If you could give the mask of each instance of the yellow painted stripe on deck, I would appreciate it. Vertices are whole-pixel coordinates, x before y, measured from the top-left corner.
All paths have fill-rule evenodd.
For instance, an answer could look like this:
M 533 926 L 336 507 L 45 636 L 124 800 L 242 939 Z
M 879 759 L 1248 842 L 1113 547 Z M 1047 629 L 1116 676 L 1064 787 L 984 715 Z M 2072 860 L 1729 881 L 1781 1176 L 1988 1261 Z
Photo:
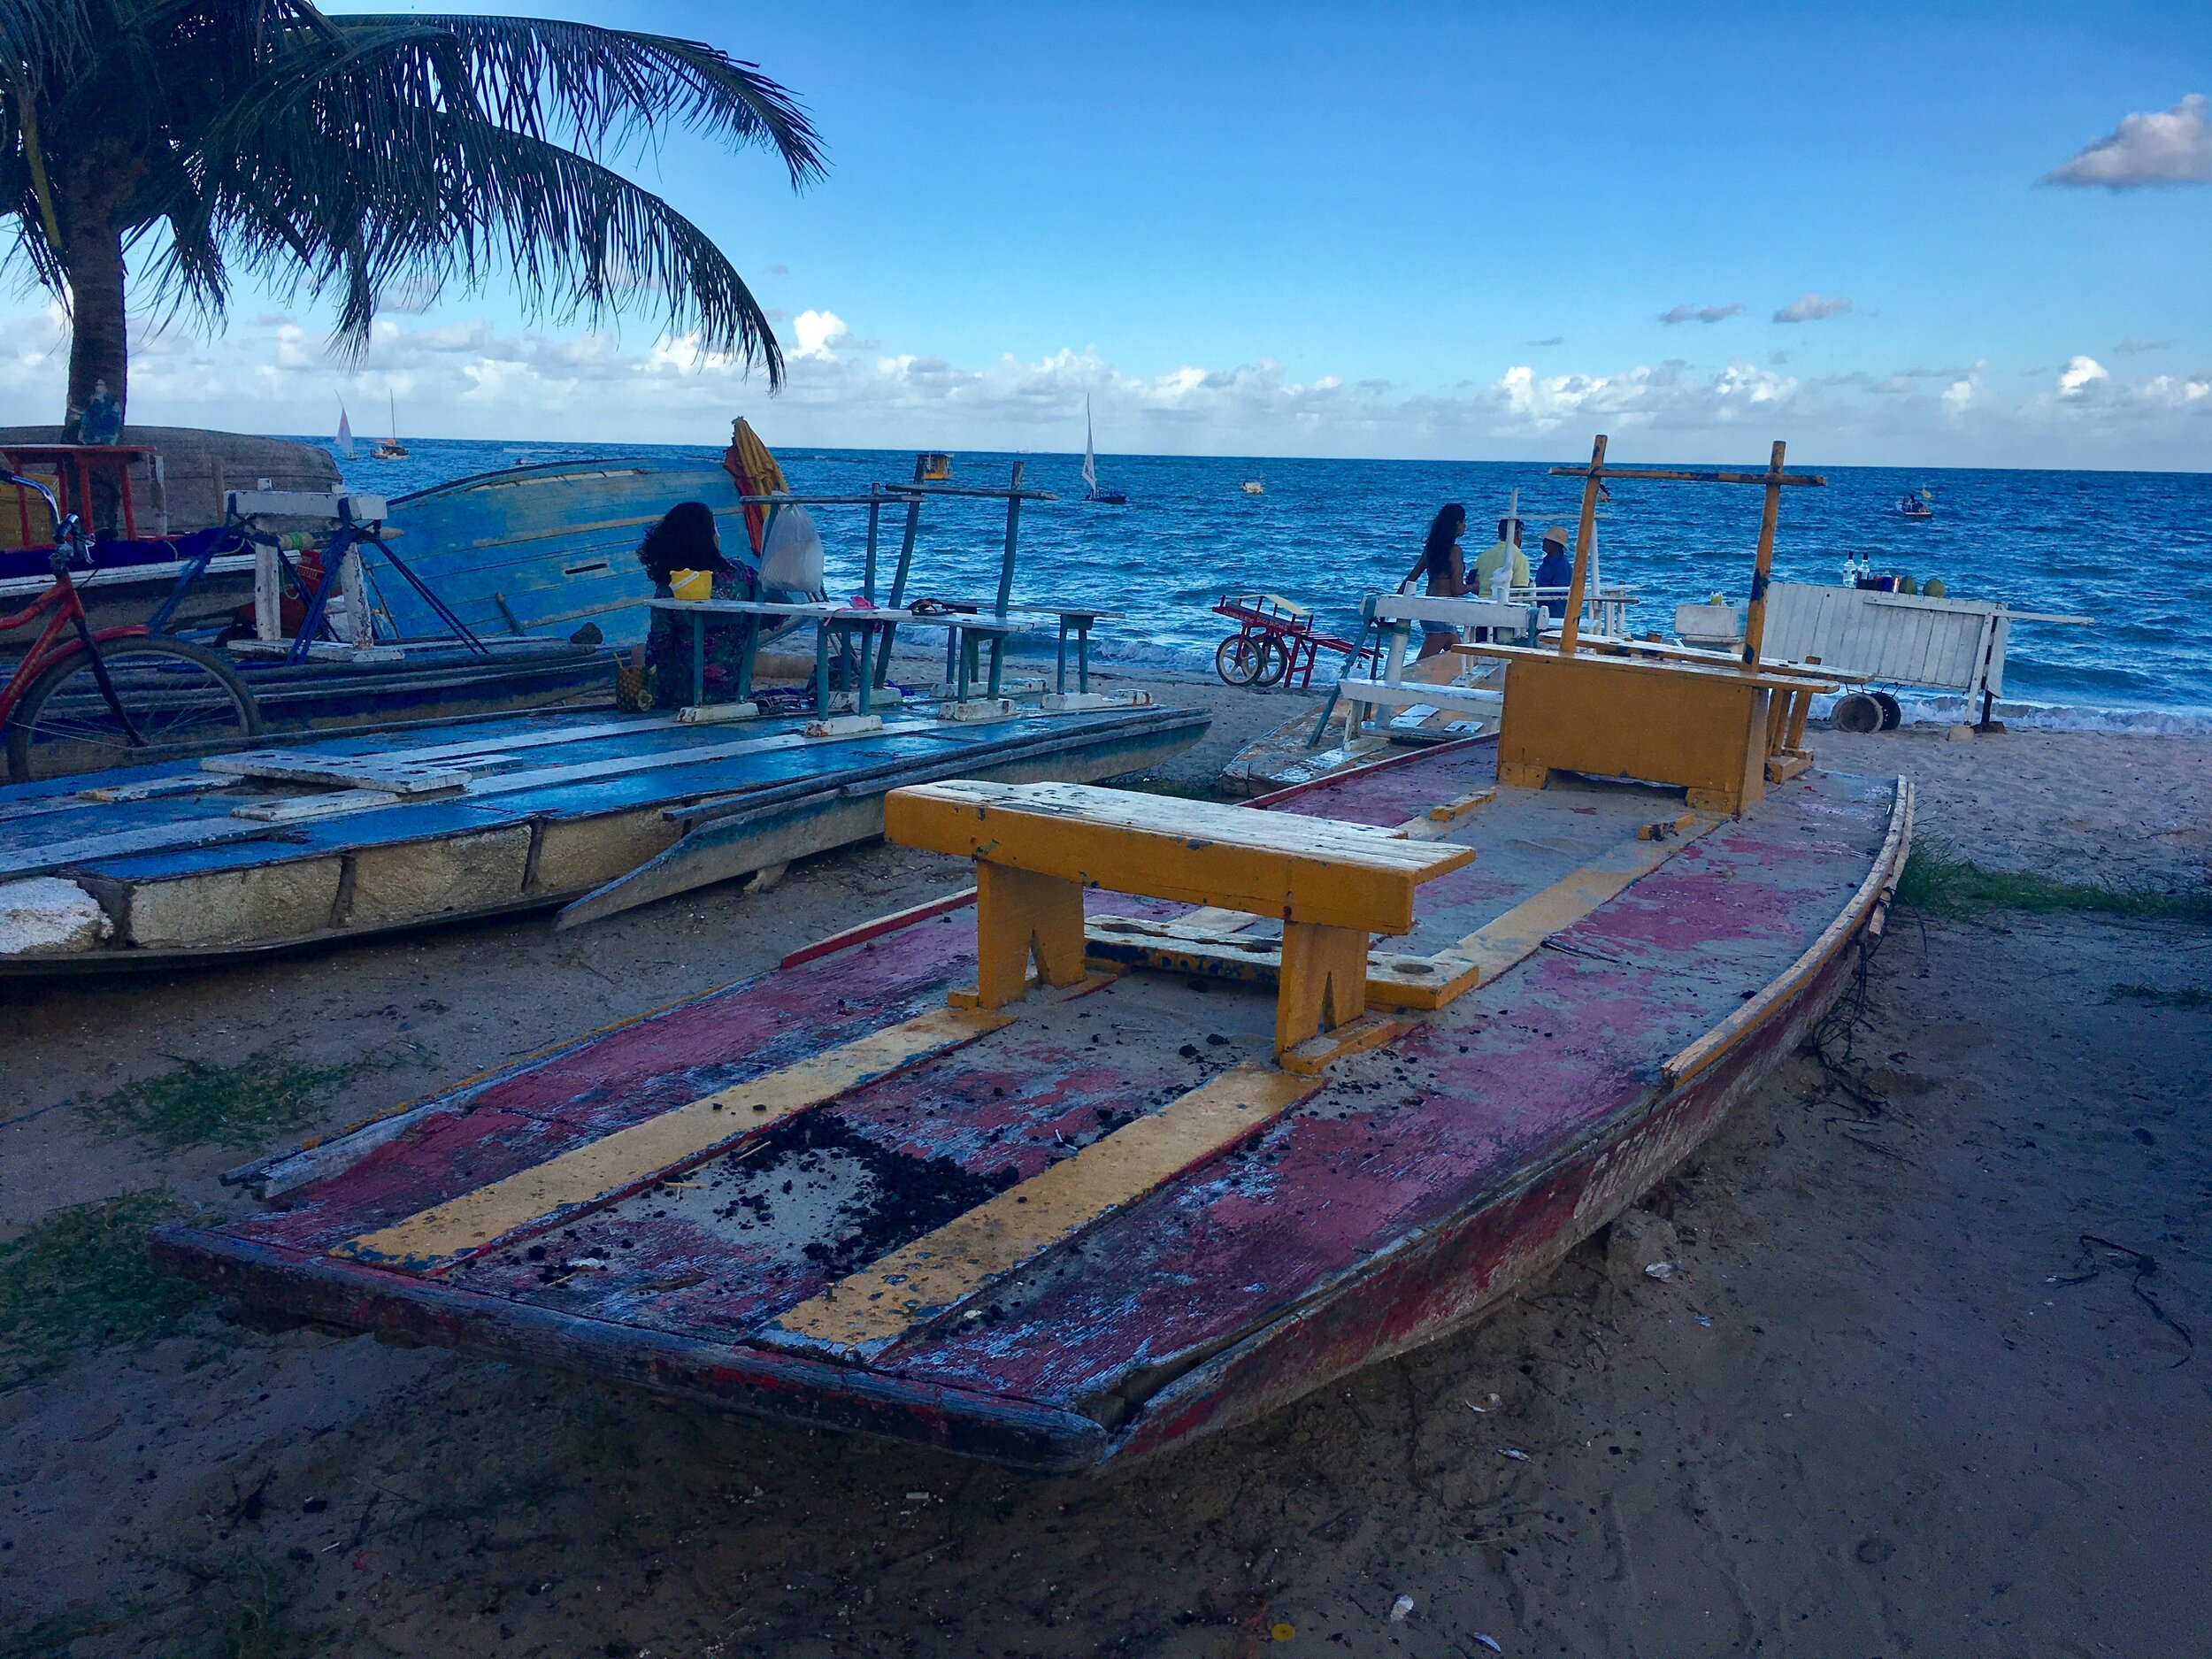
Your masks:
M 1247 1064 L 1222 1074 L 1151 1114 L 1140 1118 L 787 1312 L 777 1324 L 781 1331 L 851 1348 L 898 1337 L 1071 1237 L 1097 1219 L 1143 1196 L 1177 1173 L 1245 1136 L 1323 1085 L 1324 1080 Z
M 1547 940 L 1579 921 L 1723 820 L 1708 816 L 1684 831 L 1677 840 L 1626 841 L 1537 893 L 1430 959 L 1440 964 L 1472 966 L 1486 985 L 1543 945 Z
M 606 1198 L 668 1169 L 929 1056 L 964 1044 L 1012 1023 L 1002 1016 L 940 1008 L 685 1104 L 335 1247 L 331 1254 L 413 1269 L 430 1268 L 559 1210 Z

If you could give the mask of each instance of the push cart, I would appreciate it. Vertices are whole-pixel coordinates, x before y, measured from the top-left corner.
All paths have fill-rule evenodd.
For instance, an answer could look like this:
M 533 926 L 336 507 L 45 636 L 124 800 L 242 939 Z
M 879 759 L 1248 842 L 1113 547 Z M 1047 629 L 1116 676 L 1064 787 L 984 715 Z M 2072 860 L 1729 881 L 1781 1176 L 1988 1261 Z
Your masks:
M 1324 649 L 1346 657 L 1348 671 L 1355 663 L 1378 661 L 1376 649 L 1317 631 L 1315 613 L 1273 594 L 1223 595 L 1212 610 L 1238 625 L 1238 632 L 1223 641 L 1216 651 L 1217 673 L 1227 685 L 1263 688 L 1284 683 L 1308 687 L 1318 652 Z

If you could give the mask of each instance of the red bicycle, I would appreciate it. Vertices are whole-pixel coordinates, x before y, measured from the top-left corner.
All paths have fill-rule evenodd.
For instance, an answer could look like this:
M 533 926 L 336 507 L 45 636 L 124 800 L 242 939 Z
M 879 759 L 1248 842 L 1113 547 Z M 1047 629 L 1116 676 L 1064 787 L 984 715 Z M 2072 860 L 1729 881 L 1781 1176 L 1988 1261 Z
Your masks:
M 0 472 L 0 484 L 34 492 L 46 500 L 56 526 L 51 585 L 23 611 L 0 618 L 0 634 L 16 631 L 45 616 L 45 626 L 0 690 L 0 726 L 4 726 L 10 781 L 17 783 L 204 752 L 259 735 L 262 723 L 252 694 L 228 662 L 213 651 L 136 625 L 94 631 L 89 625 L 70 569 L 88 560 L 89 540 L 77 514 L 63 514 L 53 495 L 35 480 Z

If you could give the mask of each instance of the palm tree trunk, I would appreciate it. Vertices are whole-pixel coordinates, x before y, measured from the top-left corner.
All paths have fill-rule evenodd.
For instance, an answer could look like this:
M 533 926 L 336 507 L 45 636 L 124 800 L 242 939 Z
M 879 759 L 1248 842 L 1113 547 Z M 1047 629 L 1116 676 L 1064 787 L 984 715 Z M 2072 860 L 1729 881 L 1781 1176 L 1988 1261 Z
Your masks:
M 126 312 L 126 279 L 122 230 L 101 193 L 89 192 L 63 204 L 63 257 L 71 291 L 72 328 L 65 425 L 68 440 L 76 441 L 78 418 L 102 382 L 121 406 L 127 403 L 128 347 Z

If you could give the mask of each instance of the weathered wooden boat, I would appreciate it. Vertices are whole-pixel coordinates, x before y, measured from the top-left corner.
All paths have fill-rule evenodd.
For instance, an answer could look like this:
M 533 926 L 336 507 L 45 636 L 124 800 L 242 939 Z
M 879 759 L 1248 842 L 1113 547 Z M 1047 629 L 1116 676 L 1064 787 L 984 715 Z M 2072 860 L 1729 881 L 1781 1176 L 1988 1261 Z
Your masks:
M 240 1171 L 269 1204 L 243 1220 L 160 1234 L 159 1259 L 261 1310 L 570 1369 L 757 1414 L 914 1440 L 1040 1470 L 1115 1466 L 1265 1412 L 1358 1366 L 1457 1329 L 1535 1279 L 1694 1150 L 1838 998 L 1882 918 L 1909 843 L 1909 786 L 1809 770 L 1729 817 L 1686 810 L 1681 790 L 1554 777 L 1544 789 L 1496 785 L 1494 738 L 1404 754 L 1239 809 L 1091 790 L 959 783 L 901 791 L 891 805 L 893 837 L 976 857 L 980 911 L 943 900 L 825 941 L 756 978 L 547 1054 L 326 1141 Z
M 653 587 L 634 557 L 643 532 L 679 501 L 703 500 L 725 521 L 725 534 L 742 517 L 736 482 L 718 459 L 636 456 L 526 465 L 468 477 L 395 498 L 382 534 L 400 556 L 480 637 L 568 638 L 588 623 L 611 645 L 628 645 L 645 638 Z M 367 573 L 396 628 L 403 634 L 423 635 L 439 631 L 442 622 L 370 552 Z
M 1124 703 L 1053 712 L 1009 703 L 995 710 L 895 709 L 886 716 L 687 719 L 742 712 L 731 709 L 639 716 L 597 710 L 555 711 L 412 728 L 402 739 L 366 733 L 0 788 L 0 975 L 175 966 L 444 921 L 571 903 L 614 885 L 592 915 L 762 870 L 881 833 L 884 793 L 901 783 L 956 775 L 1094 780 L 1150 767 L 1197 741 L 1209 721 L 1204 712 Z

